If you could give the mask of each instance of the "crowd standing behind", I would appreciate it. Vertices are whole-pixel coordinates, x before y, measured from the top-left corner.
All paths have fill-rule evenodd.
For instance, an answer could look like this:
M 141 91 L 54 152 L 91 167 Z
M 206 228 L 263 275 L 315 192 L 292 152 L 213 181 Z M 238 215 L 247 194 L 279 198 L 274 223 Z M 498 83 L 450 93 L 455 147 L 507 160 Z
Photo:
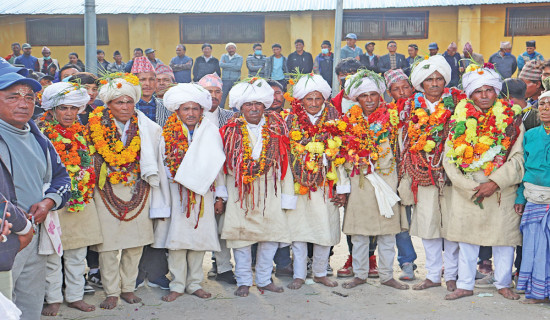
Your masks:
M 408 56 L 399 53 L 395 40 L 386 42 L 387 54 L 375 54 L 376 42 L 368 41 L 363 52 L 354 33 L 348 33 L 341 51 L 341 61 L 335 61 L 330 40 L 323 41 L 315 58 L 301 38 L 294 41 L 295 51 L 285 57 L 281 44 L 271 44 L 272 55 L 265 54 L 262 43 L 254 43 L 245 61 L 236 44 L 229 41 L 218 61 L 209 43 L 202 44 L 202 55 L 194 59 L 186 55 L 186 46 L 178 43 L 169 65 L 158 59 L 154 48 L 135 48 L 128 63 L 117 49 L 109 63 L 103 50 L 97 49 L 97 70 L 86 70 L 77 53 L 72 52 L 63 66 L 44 45 L 40 58 L 33 57 L 31 44 L 11 44 L 12 53 L 0 61 L 0 201 L 1 223 L 0 293 L 15 303 L 23 320 L 56 315 L 62 303 L 87 313 L 96 307 L 85 302 L 85 294 L 96 291 L 90 284 L 106 291 L 102 309 L 114 309 L 120 298 L 130 304 L 142 301 L 134 292 L 144 284 L 169 291 L 161 299 L 170 303 L 186 293 L 205 299 L 212 296 L 202 285 L 204 253 L 212 252 L 212 267 L 207 276 L 236 286 L 235 296 L 248 297 L 254 278 L 258 289 L 279 293 L 285 290 L 272 281 L 273 262 L 277 277 L 292 276 L 288 289 L 300 290 L 307 277 L 324 286 L 336 287 L 329 256 L 345 232 L 350 256 L 336 276 L 350 279 L 341 285 L 347 290 L 366 283 L 367 278 L 379 278 L 381 284 L 400 290 L 410 289 L 404 281 L 414 281 L 417 257 L 410 235 L 422 238 L 426 259 L 426 278 L 412 286 L 413 291 L 446 285 L 448 301 L 473 295 L 474 287 L 495 287 L 505 299 L 516 300 L 524 293 L 523 303 L 549 303 L 550 279 L 549 239 L 550 169 L 547 154 L 550 141 L 550 64 L 536 49 L 535 41 L 526 41 L 526 51 L 516 58 L 511 54 L 512 44 L 505 41 L 487 61 L 467 42 L 460 53 L 455 41 L 440 55 L 438 43 L 430 43 L 425 58 L 415 43 L 407 45 Z M 332 97 L 333 66 L 342 90 Z M 397 247 L 401 273 L 394 277 L 393 267 Z M 247 78 L 240 74 L 244 62 L 248 70 Z M 340 227 L 339 207 L 343 207 L 344 219 Z

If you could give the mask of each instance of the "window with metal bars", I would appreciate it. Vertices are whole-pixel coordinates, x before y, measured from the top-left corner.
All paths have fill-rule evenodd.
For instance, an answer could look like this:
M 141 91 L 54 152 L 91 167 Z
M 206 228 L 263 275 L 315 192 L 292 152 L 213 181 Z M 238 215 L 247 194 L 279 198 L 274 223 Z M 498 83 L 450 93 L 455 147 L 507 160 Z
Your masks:
M 550 6 L 537 6 L 533 7 L 522 7 L 506 8 L 506 17 L 505 36 L 537 36 L 550 34 Z
M 26 21 L 27 42 L 33 45 L 64 46 L 84 46 L 84 18 L 28 18 Z M 96 22 L 97 32 L 97 41 L 98 45 L 109 45 L 109 40 L 107 19 L 98 18 Z
M 428 39 L 429 11 L 412 11 L 410 12 L 388 12 L 350 13 L 344 13 L 343 22 L 343 37 L 348 33 L 355 33 L 359 40 L 406 39 Z
M 187 44 L 212 43 L 215 44 L 231 42 L 240 43 L 247 43 L 264 42 L 265 36 L 265 20 L 264 16 L 227 15 L 186 15 L 180 17 L 180 42 Z

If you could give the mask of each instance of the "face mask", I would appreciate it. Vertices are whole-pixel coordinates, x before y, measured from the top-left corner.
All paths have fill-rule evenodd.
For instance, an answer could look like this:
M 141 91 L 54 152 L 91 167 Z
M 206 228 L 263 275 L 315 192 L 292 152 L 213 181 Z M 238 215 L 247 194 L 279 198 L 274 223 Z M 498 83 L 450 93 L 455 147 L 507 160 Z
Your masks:
M 255 55 L 262 55 L 262 50 L 255 50 Z
M 50 60 L 51 59 L 50 55 L 49 57 L 44 57 L 44 60 Z
M 73 76 L 68 76 L 70 77 L 67 77 L 61 80 L 63 82 L 69 82 L 69 81 L 72 77 Z
M 512 54 L 509 52 L 505 52 L 504 54 L 505 56 L 509 56 Z
M 324 48 L 321 50 L 322 54 L 328 54 L 329 53 L 329 49 L 325 48 Z

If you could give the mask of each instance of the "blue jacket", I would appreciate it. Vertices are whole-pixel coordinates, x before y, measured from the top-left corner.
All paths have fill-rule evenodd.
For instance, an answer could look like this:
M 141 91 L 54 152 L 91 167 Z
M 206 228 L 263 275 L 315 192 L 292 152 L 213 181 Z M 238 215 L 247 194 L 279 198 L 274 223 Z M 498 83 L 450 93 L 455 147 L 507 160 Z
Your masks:
M 386 55 L 381 56 L 378 63 L 378 71 L 382 74 L 391 69 L 390 55 L 386 53 Z M 396 54 L 396 69 L 402 69 L 408 75 L 410 74 L 409 65 L 404 55 L 397 53 Z
M 518 55 L 517 62 L 517 66 L 520 71 L 521 71 L 527 61 L 533 60 L 544 61 L 544 59 L 543 55 L 538 52 L 535 51 L 534 53 L 534 57 L 532 59 L 529 55 L 526 51 L 519 56 Z
M 232 59 L 229 59 L 229 54 L 226 53 L 221 56 L 219 63 L 219 65 L 222 71 L 222 77 L 221 75 L 222 80 L 238 81 L 241 77 L 241 70 L 243 62 L 243 57 L 235 53 Z
M 273 56 L 268 57 L 266 62 L 264 75 L 266 79 L 271 79 L 271 77 L 273 69 L 274 59 L 275 55 L 271 55 Z M 282 59 L 283 57 L 282 65 L 284 77 L 284 79 L 288 79 L 288 75 L 286 74 L 290 71 L 287 68 L 287 59 L 285 56 L 281 55 Z M 282 79 L 275 79 L 278 80 L 284 80 Z
M 459 71 L 459 63 L 461 59 L 461 57 L 459 53 L 455 53 L 455 55 L 451 56 L 445 51 L 442 56 L 443 56 L 451 68 L 451 78 L 450 82 L 445 86 L 450 87 L 454 87 L 458 86 L 460 76 Z

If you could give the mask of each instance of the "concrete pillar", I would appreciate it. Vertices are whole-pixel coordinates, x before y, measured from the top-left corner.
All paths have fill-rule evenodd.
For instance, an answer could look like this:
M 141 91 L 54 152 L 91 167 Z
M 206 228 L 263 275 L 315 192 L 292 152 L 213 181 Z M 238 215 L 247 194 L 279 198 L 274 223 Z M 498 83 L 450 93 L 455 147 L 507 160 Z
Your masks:
M 290 53 L 295 51 L 294 42 L 297 39 L 303 39 L 305 43 L 305 50 L 313 54 L 312 51 L 315 48 L 319 46 L 319 44 L 314 44 L 312 34 L 313 34 L 312 13 L 294 13 L 290 15 L 290 43 L 288 49 L 282 48 L 288 57 Z
M 462 48 L 466 42 L 470 42 L 473 48 L 474 52 L 479 53 L 481 50 L 481 6 L 458 6 L 458 23 L 457 28 L 458 32 L 458 52 L 462 55 Z

